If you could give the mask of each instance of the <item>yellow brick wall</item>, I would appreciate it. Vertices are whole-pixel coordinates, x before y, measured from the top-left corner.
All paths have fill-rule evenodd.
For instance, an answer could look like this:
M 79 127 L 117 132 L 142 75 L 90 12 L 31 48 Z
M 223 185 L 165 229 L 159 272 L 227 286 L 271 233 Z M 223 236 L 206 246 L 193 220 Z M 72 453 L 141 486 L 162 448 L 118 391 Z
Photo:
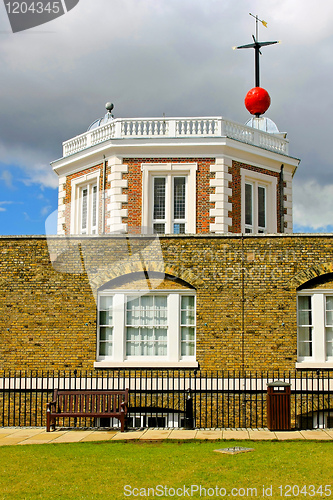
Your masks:
M 267 235 L 247 236 L 160 236 L 163 260 L 157 257 L 153 248 L 146 251 L 145 260 L 148 270 L 166 273 L 183 281 L 160 284 L 159 288 L 184 288 L 187 283 L 197 290 L 197 358 L 201 369 L 237 370 L 243 367 L 247 370 L 287 370 L 296 368 L 296 288 L 311 278 L 313 286 L 332 288 L 332 238 L 328 236 Z M 124 252 L 126 237 L 101 237 L 66 240 L 59 237 L 51 241 L 51 263 L 47 239 L 43 237 L 1 237 L 0 242 L 0 370 L 18 370 L 93 369 L 96 352 L 96 289 L 116 277 L 143 269 L 140 254 L 127 263 Z M 148 246 L 141 237 L 142 247 Z

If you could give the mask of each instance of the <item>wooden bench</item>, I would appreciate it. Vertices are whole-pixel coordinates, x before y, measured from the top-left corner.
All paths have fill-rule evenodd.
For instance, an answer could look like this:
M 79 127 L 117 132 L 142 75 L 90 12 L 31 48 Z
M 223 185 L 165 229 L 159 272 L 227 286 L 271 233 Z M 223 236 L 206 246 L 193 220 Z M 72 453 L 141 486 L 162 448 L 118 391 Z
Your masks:
M 55 431 L 56 418 L 63 417 L 91 417 L 106 418 L 104 417 L 116 418 L 121 422 L 121 432 L 124 431 L 127 418 L 128 404 L 128 389 L 124 390 L 63 390 L 55 389 L 53 395 L 53 401 L 47 403 L 47 433 L 52 426 Z

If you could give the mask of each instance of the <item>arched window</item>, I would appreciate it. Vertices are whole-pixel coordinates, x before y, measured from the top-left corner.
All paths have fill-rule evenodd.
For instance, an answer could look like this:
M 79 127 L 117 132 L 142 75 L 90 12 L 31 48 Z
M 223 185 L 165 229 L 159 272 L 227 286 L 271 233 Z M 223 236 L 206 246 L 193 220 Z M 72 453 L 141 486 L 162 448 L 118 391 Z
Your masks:
M 196 367 L 196 298 L 195 289 L 188 284 L 170 276 L 165 276 L 158 273 L 149 273 L 149 279 L 141 273 L 136 273 L 112 281 L 102 287 L 98 293 L 97 359 L 95 366 L 100 367 L 126 366 L 137 367 Z

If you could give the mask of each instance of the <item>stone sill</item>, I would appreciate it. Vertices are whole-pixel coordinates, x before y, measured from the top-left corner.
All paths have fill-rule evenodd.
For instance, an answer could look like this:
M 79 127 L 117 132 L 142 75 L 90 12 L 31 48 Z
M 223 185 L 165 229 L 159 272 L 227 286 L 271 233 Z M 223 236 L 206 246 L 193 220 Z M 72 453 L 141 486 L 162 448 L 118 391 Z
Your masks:
M 95 361 L 94 364 L 94 368 L 117 368 L 121 369 L 140 368 L 148 369 L 153 368 L 161 369 L 166 368 L 173 368 L 177 369 L 188 368 L 198 368 L 200 364 L 196 361 L 182 361 L 178 362 L 162 361 L 125 361 L 121 362 L 111 361 Z
M 333 369 L 333 361 L 328 361 L 326 362 L 296 362 L 296 366 L 295 364 L 296 369 Z

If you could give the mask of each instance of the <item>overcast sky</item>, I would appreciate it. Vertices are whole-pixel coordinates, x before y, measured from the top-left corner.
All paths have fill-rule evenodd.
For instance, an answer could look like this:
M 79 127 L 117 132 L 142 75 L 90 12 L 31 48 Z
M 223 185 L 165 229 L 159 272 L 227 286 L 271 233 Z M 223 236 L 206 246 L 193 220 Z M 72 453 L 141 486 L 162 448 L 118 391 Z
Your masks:
M 85 131 L 93 120 L 104 115 L 106 100 L 115 103 L 114 116 L 119 117 L 195 116 L 222 116 L 243 123 L 250 117 L 243 104 L 247 91 L 254 86 L 254 55 L 252 50 L 232 51 L 233 46 L 251 42 L 256 22 L 248 13 L 257 14 L 269 24 L 267 29 L 260 24 L 259 40 L 281 40 L 282 44 L 262 48 L 261 67 L 261 84 L 271 95 L 271 106 L 266 115 L 276 123 L 280 131 L 287 132 L 290 143 L 290 154 L 302 160 L 294 179 L 294 230 L 304 232 L 333 232 L 333 162 L 332 151 L 333 75 L 333 3 L 326 0 L 210 0 L 80 0 L 77 6 L 61 17 L 39 27 L 15 34 L 11 31 L 4 4 L 0 4 L 1 119 L 0 124 L 0 234 L 44 234 L 44 220 L 57 206 L 57 178 L 48 163 L 62 156 L 61 142 Z

